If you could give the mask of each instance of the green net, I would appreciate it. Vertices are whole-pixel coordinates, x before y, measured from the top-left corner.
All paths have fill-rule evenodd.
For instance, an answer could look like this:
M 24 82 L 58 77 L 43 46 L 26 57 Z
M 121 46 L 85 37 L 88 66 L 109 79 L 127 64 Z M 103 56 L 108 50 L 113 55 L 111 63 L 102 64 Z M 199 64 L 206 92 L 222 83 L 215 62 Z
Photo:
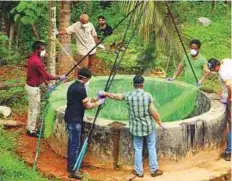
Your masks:
M 180 82 L 173 82 L 171 83 L 165 80 L 156 78 L 149 77 L 145 77 L 145 91 L 150 92 L 154 99 L 154 103 L 161 117 L 162 121 L 167 122 L 184 119 L 188 116 L 193 112 L 198 92 L 196 86 Z M 66 105 L 66 95 L 69 85 L 73 82 L 69 82 L 62 85 L 57 88 L 51 95 L 49 99 L 49 105 L 45 120 L 45 137 L 47 137 L 51 134 L 53 127 L 53 122 L 55 118 L 57 108 Z M 125 101 L 116 101 L 107 99 L 104 107 L 101 111 L 99 117 L 118 121 L 128 121 L 128 113 Z M 123 93 L 134 90 L 132 82 L 133 76 L 116 76 L 111 87 L 109 92 L 119 93 Z M 92 78 L 88 92 L 88 97 L 95 97 L 98 91 L 104 89 L 107 77 L 96 77 Z M 96 110 L 87 110 L 86 113 L 87 116 L 94 116 Z

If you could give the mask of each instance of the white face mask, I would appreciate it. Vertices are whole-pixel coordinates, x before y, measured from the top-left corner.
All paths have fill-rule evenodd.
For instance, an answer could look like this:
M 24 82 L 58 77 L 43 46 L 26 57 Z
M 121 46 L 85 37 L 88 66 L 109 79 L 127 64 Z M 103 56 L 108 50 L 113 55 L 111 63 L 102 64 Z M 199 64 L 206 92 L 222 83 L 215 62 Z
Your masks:
M 90 81 L 89 79 L 84 85 L 85 89 L 88 90 Z
M 89 23 L 83 24 L 81 22 L 81 26 L 84 28 L 85 28 L 89 27 Z
M 40 52 L 40 57 L 44 57 L 46 53 L 46 50 L 44 50 Z
M 190 49 L 190 54 L 193 56 L 197 55 L 198 51 L 194 49 Z

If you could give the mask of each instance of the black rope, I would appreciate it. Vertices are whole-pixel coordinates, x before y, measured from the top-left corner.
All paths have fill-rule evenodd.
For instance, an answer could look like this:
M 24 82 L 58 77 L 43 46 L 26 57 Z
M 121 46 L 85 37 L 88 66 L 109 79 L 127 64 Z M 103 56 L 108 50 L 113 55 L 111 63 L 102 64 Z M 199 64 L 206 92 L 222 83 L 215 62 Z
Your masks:
M 132 20 L 132 16 L 131 14 L 130 20 L 127 26 L 127 28 L 124 34 L 122 43 L 119 48 L 119 52 L 116 57 L 115 60 L 114 64 L 111 70 L 111 72 L 108 79 L 106 84 L 105 87 L 104 91 L 108 91 L 110 87 L 112 84 L 114 78 L 117 72 L 118 66 L 122 59 L 125 54 L 126 51 L 132 39 L 135 34 L 135 29 L 133 30 L 130 40 L 129 39 L 128 44 L 125 48 L 125 51 L 124 51 L 122 56 L 119 62 L 117 64 L 117 61 L 119 57 L 120 49 L 123 43 L 124 42 L 128 31 Z M 100 105 L 97 110 L 91 127 L 89 133 L 87 137 L 90 137 L 95 127 L 95 124 L 98 116 L 100 112 L 104 105 Z M 136 6 L 137 8 L 137 5 Z
M 103 37 L 88 53 L 83 57 L 82 58 L 79 62 L 70 69 L 65 75 L 67 77 L 80 63 L 94 50 L 98 45 L 102 43 L 107 36 Z M 144 2 L 140 2 L 138 3 L 137 3 L 133 9 L 123 18 L 119 21 L 119 23 L 111 30 L 113 31 L 132 13 L 138 8 L 136 7 L 138 7 Z
M 186 56 L 189 63 L 195 79 L 196 81 L 196 83 L 198 83 L 198 79 L 196 75 L 192 65 L 189 58 L 186 50 L 182 40 L 178 29 L 175 23 L 175 21 L 170 9 L 170 8 L 167 1 L 165 0 L 166 5 L 169 13 L 173 22 L 175 28 L 179 38 L 182 46 L 184 50 Z

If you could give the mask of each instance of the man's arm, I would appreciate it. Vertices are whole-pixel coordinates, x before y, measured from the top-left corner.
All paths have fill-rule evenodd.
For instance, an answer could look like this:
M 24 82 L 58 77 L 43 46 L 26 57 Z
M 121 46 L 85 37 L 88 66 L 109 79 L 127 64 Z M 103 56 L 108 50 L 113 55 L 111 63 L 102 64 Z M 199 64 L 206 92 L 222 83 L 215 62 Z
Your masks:
M 172 78 L 175 79 L 181 74 L 184 68 L 184 65 L 182 61 L 178 66 L 177 69 Z
M 92 109 L 97 107 L 103 104 L 101 100 L 100 99 L 92 101 L 94 100 L 91 98 L 86 97 L 83 101 L 82 101 L 85 108 L 88 109 Z
M 45 71 L 45 67 L 42 63 L 38 63 L 36 66 L 36 67 L 38 71 L 41 75 L 44 80 L 49 80 L 47 81 L 52 80 L 58 80 L 60 77 L 56 75 L 52 75 L 48 74 L 46 70 Z
M 100 41 L 99 40 L 97 36 L 97 32 L 96 32 L 95 28 L 91 22 L 92 30 L 92 32 L 91 33 L 93 37 L 96 44 Z
M 231 92 L 232 86 L 232 80 L 227 80 L 229 81 L 225 81 L 228 92 L 227 101 L 231 101 L 231 96 L 232 90 Z
M 162 122 L 156 109 L 153 103 L 151 102 L 149 105 L 149 111 L 151 114 L 151 115 L 156 122 L 160 127 L 164 127 L 162 126 Z
M 125 99 L 125 96 L 122 94 L 118 94 L 112 93 L 104 92 L 104 96 L 111 99 L 116 100 L 120 100 L 121 101 Z
M 207 78 L 210 73 L 210 69 L 209 71 L 208 67 L 206 63 L 203 65 L 203 75 L 201 79 L 200 78 L 199 83 L 201 83 Z

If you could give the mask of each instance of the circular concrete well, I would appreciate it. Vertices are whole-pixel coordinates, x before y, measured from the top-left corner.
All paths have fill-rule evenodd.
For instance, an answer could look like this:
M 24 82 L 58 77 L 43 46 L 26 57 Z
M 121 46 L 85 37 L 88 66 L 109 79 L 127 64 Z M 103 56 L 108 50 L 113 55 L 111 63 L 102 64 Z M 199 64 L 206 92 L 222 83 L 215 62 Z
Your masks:
M 157 149 L 159 158 L 166 158 L 174 160 L 179 160 L 203 150 L 218 148 L 221 144 L 224 127 L 223 122 L 225 115 L 225 106 L 218 101 L 218 97 L 213 94 L 208 94 L 200 91 L 194 86 L 178 81 L 171 83 L 161 79 L 149 77 L 145 77 L 145 90 L 151 93 L 154 98 L 154 102 L 167 129 L 166 131 L 163 131 L 156 125 L 157 139 Z M 132 137 L 129 131 L 128 116 L 126 105 L 124 101 L 116 101 L 108 99 L 97 120 L 95 129 L 89 141 L 89 145 L 84 160 L 87 164 L 108 168 L 125 168 L 133 165 L 133 152 Z M 64 114 L 66 102 L 66 93 L 69 86 L 72 82 L 68 82 L 59 87 L 54 91 L 49 99 L 50 105 L 46 116 L 45 135 L 51 148 L 57 153 L 66 157 L 67 147 L 67 134 L 64 119 Z M 122 93 L 133 90 L 132 81 L 133 76 L 121 76 L 116 76 L 111 88 L 110 92 L 117 92 Z M 95 96 L 98 91 L 103 89 L 108 77 L 93 77 L 91 81 L 88 93 L 89 97 Z M 84 125 L 83 140 L 91 127 L 95 110 L 87 111 L 84 119 L 85 123 Z M 145 157 L 147 155 L 145 148 Z

